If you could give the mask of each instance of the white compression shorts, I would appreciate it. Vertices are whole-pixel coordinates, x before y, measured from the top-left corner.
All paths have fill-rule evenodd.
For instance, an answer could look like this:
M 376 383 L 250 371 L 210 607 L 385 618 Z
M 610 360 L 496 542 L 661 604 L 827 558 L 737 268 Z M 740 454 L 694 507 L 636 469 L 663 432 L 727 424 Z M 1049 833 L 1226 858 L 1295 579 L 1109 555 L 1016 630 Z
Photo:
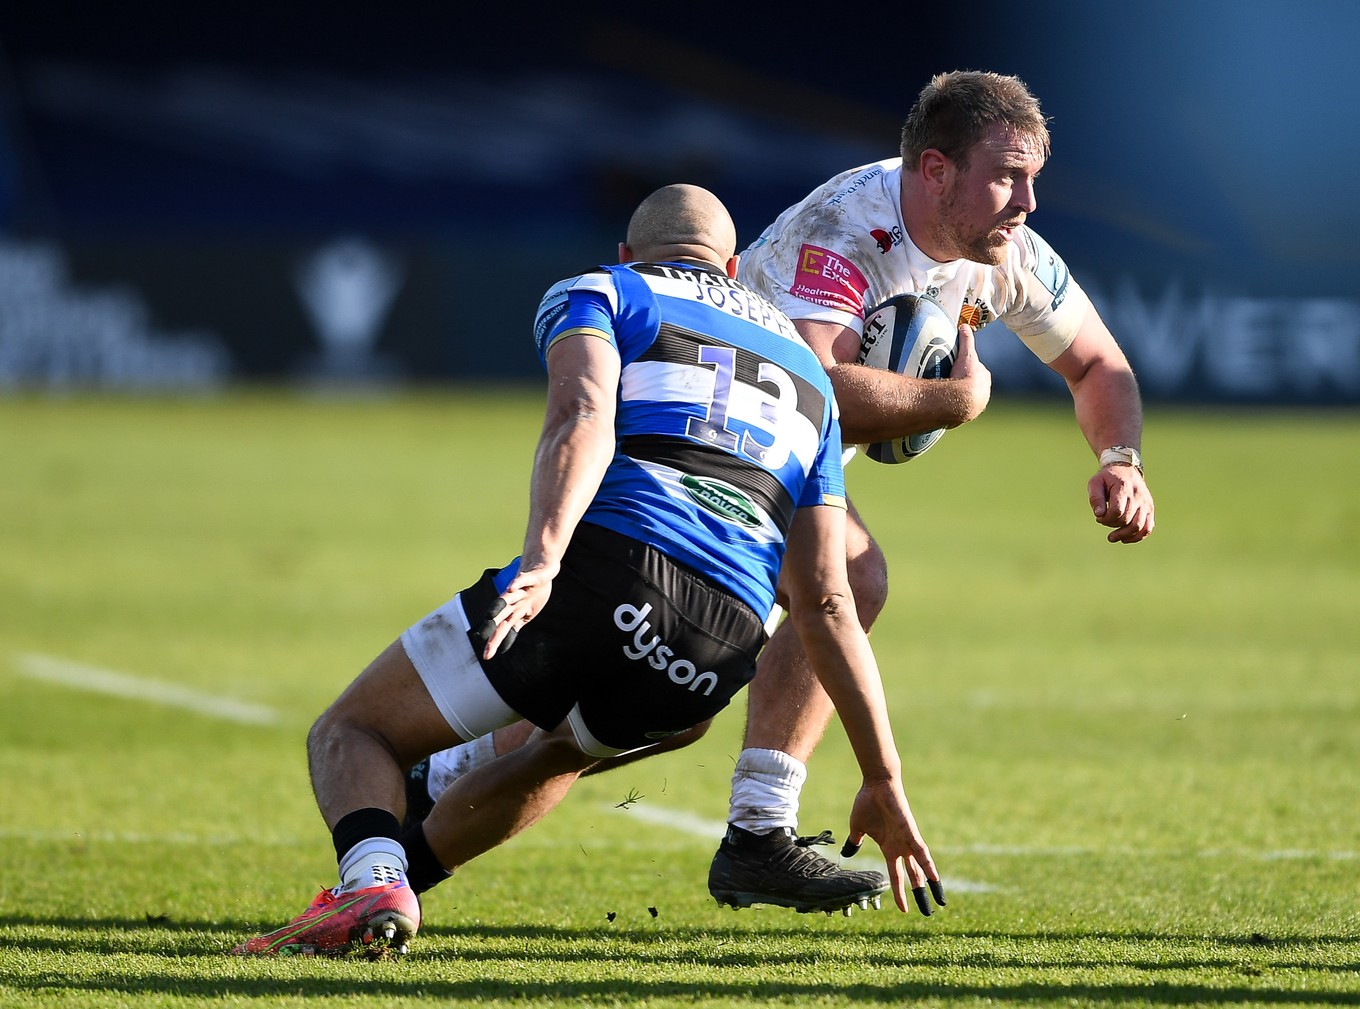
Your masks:
M 467 636 L 470 626 L 463 607 L 460 593 L 402 633 L 401 644 L 437 707 L 454 732 L 466 742 L 521 719 L 521 714 L 507 705 L 489 681 Z M 612 757 L 627 751 L 608 746 L 596 739 L 583 722 L 580 710 L 577 706 L 572 708 L 566 719 L 578 746 L 585 753 L 600 758 Z

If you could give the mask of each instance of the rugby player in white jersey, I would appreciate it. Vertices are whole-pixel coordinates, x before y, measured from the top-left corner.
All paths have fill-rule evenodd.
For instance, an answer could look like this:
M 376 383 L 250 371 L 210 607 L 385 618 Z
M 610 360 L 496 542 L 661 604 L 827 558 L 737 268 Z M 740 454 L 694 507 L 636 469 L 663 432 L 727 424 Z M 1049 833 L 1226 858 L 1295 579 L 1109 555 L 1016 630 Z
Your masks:
M 990 377 L 965 335 L 997 319 L 1068 384 L 1077 420 L 1098 467 L 1085 486 L 1090 509 L 1112 544 L 1141 542 L 1154 528 L 1154 502 L 1143 475 L 1141 458 L 1142 408 L 1136 378 L 1117 342 L 1058 254 L 1025 221 L 1036 208 L 1035 182 L 1050 153 L 1049 133 L 1038 103 L 1019 79 L 984 71 L 939 74 L 924 88 L 903 125 L 900 156 L 837 175 L 784 212 L 742 256 L 740 278 L 786 312 L 829 370 L 841 409 L 843 435 L 848 444 L 864 444 L 967 423 L 981 414 L 990 399 Z M 760 660 L 760 673 L 750 689 L 746 738 L 733 778 L 728 831 L 710 868 L 710 890 L 720 899 L 764 881 L 766 902 L 790 904 L 811 885 L 823 890 L 841 878 L 848 893 L 864 889 L 852 873 L 807 861 L 775 883 L 763 865 L 768 838 L 794 829 L 807 763 L 832 715 L 833 705 L 810 674 L 795 636 L 778 630 Z M 969 365 L 945 379 L 920 379 L 857 365 L 865 316 L 894 295 L 921 294 L 935 301 L 966 330 L 959 357 Z M 887 600 L 886 560 L 852 506 L 847 531 L 848 560 L 860 617 L 868 628 Z M 998 507 L 1005 508 L 1005 489 L 997 488 Z

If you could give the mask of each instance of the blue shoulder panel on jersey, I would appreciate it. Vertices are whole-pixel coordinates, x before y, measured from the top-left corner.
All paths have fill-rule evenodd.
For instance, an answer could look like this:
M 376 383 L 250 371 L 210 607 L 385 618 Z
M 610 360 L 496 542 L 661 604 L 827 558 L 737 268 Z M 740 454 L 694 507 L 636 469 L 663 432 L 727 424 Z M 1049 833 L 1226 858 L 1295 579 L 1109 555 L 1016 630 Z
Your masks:
M 540 361 L 546 361 L 546 354 L 556 333 L 566 327 L 598 328 L 607 333 L 614 332 L 609 320 L 618 299 L 609 271 L 601 268 L 594 271 L 558 282 L 548 289 L 539 304 L 534 323 L 534 338 Z M 581 293 L 595 295 L 590 298 L 571 297 Z M 567 317 L 568 309 L 572 309 L 571 317 Z M 578 319 L 577 312 L 586 313 Z
M 1051 307 L 1056 310 L 1065 299 L 1070 274 L 1064 262 L 1040 236 L 1027 226 L 1021 226 L 1019 234 L 1024 241 L 1033 260 L 1031 269 L 1036 278 L 1055 296 Z

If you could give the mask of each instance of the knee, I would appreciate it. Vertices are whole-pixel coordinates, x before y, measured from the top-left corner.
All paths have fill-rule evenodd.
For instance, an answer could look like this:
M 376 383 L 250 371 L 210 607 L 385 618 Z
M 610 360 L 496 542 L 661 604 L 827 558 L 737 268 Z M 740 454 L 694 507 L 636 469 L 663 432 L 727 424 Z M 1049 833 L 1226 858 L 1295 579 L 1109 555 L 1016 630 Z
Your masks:
M 550 776 L 581 773 L 600 759 L 584 752 L 569 733 L 536 731 L 524 745 L 528 751 L 526 755 L 543 774 Z
M 887 560 L 875 541 L 870 540 L 855 554 L 847 558 L 847 571 L 860 621 L 867 631 L 885 606 L 888 595 Z
M 343 732 L 342 721 L 335 713 L 333 709 L 326 709 L 313 723 L 308 732 L 306 739 L 306 745 L 309 753 L 316 752 L 325 748 Z
M 354 726 L 332 707 L 321 714 L 314 722 L 308 732 L 306 739 L 306 750 L 311 764 L 321 761 L 346 748 L 349 741 L 353 739 Z
M 307 752 L 313 760 L 323 758 L 328 754 L 351 748 L 357 744 L 376 744 L 395 756 L 395 748 L 384 733 L 361 717 L 361 713 L 346 709 L 342 704 L 336 703 L 324 711 L 314 722 L 308 732 L 306 739 Z

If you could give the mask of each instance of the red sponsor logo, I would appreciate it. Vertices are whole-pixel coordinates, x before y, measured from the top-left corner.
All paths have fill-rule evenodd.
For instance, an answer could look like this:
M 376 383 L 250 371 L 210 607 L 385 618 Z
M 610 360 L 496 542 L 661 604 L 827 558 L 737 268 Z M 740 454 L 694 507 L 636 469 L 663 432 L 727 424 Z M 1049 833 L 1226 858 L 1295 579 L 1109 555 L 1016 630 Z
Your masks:
M 892 247 L 894 243 L 893 235 L 882 229 L 876 228 L 869 232 L 877 244 L 881 253 L 887 253 Z
M 822 306 L 862 315 L 864 308 L 864 296 L 868 286 L 867 280 L 855 265 L 834 252 L 811 244 L 804 244 L 799 251 L 798 266 L 790 293 L 799 298 Z

